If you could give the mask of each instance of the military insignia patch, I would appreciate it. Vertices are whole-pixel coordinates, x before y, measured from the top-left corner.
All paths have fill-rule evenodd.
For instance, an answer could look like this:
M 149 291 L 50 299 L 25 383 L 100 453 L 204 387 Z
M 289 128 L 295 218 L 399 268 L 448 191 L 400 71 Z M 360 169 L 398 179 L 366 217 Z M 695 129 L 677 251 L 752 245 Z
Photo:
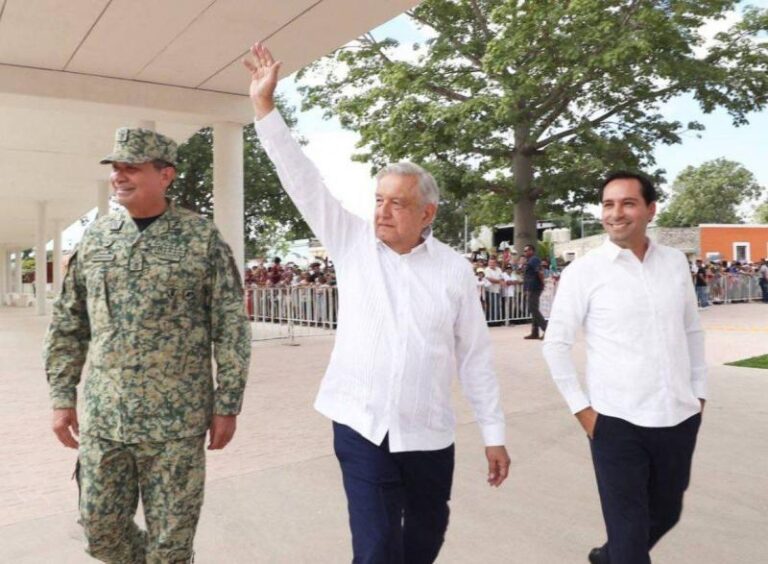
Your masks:
M 91 262 L 110 262 L 115 260 L 115 254 L 107 251 L 102 251 L 94 253 L 91 257 Z
M 120 128 L 117 132 L 116 138 L 118 138 L 116 140 L 120 142 L 124 142 L 128 141 L 129 137 L 129 129 L 127 128 Z
M 152 244 L 151 248 L 153 253 L 160 258 L 174 262 L 179 262 L 184 256 L 186 252 L 183 247 L 169 243 L 156 242 Z

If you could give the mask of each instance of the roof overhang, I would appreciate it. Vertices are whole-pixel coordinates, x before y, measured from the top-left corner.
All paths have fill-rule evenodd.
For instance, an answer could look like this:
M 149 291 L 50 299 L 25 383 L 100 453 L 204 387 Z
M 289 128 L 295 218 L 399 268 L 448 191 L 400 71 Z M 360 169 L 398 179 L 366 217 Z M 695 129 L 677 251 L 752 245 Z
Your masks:
M 419 3 L 415 0 L 111 0 L 64 2 L 59 0 L 0 0 L 0 245 L 27 248 L 34 244 L 37 202 L 48 202 L 48 218 L 67 226 L 96 205 L 97 183 L 107 178 L 108 170 L 97 161 L 111 150 L 115 128 L 154 120 L 157 129 L 182 142 L 201 127 L 219 122 L 247 123 L 252 116 L 247 96 L 248 80 L 239 62 L 253 40 L 266 41 L 283 63 L 282 76 L 292 73 Z

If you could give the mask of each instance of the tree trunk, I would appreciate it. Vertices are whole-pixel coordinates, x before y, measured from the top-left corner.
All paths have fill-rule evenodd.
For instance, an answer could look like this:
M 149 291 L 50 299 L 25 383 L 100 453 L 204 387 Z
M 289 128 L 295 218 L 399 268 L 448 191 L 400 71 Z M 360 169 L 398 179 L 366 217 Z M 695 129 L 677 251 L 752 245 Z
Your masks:
M 534 208 L 537 199 L 531 195 L 533 188 L 533 165 L 531 156 L 517 152 L 513 159 L 513 169 L 516 192 L 516 200 L 514 212 L 514 246 L 520 256 L 525 245 L 530 244 L 535 246 L 537 241 L 537 225 Z

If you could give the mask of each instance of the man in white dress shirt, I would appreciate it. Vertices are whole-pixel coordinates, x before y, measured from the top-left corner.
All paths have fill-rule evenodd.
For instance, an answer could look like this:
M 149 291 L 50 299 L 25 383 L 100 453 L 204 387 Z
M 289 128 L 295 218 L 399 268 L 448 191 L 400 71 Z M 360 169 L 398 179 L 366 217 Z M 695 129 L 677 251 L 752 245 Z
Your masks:
M 600 188 L 603 225 L 609 237 L 603 245 L 574 262 L 563 271 L 555 298 L 544 343 L 544 355 L 557 386 L 589 438 L 608 540 L 604 546 L 592 550 L 587 558 L 593 563 L 650 564 L 649 550 L 680 518 L 684 493 L 689 483 L 691 462 L 706 395 L 706 367 L 704 355 L 704 337 L 687 260 L 680 251 L 651 242 L 646 236 L 646 228 L 656 212 L 656 191 L 650 180 L 639 174 L 620 172 L 610 175 Z M 586 395 L 581 387 L 570 352 L 578 330 L 583 329 L 587 345 Z
M 279 65 L 265 47 L 256 43 L 244 63 L 251 74 L 250 94 L 255 113 L 255 128 L 287 191 L 314 232 L 325 245 L 336 266 L 339 290 L 339 320 L 334 350 L 315 403 L 316 409 L 333 420 L 334 444 L 347 497 L 355 563 L 432 563 L 438 555 L 447 528 L 454 461 L 454 416 L 451 406 L 451 379 L 456 373 L 477 417 L 486 448 L 489 484 L 499 486 L 506 478 L 510 461 L 505 448 L 505 424 L 493 365 L 488 331 L 477 295 L 476 282 L 468 261 L 432 236 L 429 228 L 437 210 L 438 192 L 433 177 L 415 164 L 401 163 L 385 167 L 377 176 L 375 222 L 365 221 L 346 211 L 327 189 L 315 166 L 308 160 L 273 106 Z
M 496 255 L 492 255 L 489 259 L 488 264 L 484 271 L 486 279 L 489 283 L 486 294 L 487 298 L 487 317 L 488 321 L 497 324 L 503 321 L 502 295 L 503 271 L 499 267 Z

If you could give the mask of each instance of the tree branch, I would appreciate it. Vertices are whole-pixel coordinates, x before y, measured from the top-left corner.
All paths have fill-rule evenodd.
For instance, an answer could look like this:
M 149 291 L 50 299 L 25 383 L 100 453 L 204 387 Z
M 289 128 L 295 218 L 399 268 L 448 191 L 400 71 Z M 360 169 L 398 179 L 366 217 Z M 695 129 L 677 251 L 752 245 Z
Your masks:
M 441 33 L 442 38 L 447 39 L 449 44 L 453 47 L 455 52 L 467 58 L 477 69 L 485 72 L 483 68 L 482 61 L 470 53 L 467 53 L 461 48 L 466 47 L 462 44 L 458 43 L 452 38 L 448 38 L 448 34 L 444 33 Z M 439 31 L 426 20 L 416 15 L 413 11 L 407 12 L 408 16 L 422 24 L 440 33 Z
M 488 20 L 484 15 L 477 1 L 478 0 L 470 0 L 470 4 L 474 15 L 477 22 L 483 34 L 486 41 L 490 41 L 493 36 L 488 26 Z
M 540 149 L 552 143 L 586 128 L 591 128 L 604 122 L 609 118 L 642 101 L 649 101 L 660 97 L 677 90 L 678 86 L 672 86 L 659 90 L 647 96 L 631 98 L 610 110 L 591 120 L 582 121 L 574 126 L 538 142 L 533 147 L 537 149 Z
M 540 136 L 544 134 L 547 130 L 562 114 L 565 111 L 572 100 L 570 96 L 564 96 L 556 107 L 554 107 L 550 113 L 534 131 L 530 137 L 535 140 Z
M 451 100 L 459 102 L 464 102 L 469 101 L 470 97 L 445 87 L 428 82 L 423 84 L 428 90 L 436 94 L 441 95 Z M 377 53 L 387 65 L 393 66 L 397 63 L 387 56 L 384 52 L 379 42 L 369 33 L 364 34 L 361 39 Z M 418 75 L 409 71 L 408 73 L 409 77 L 416 79 Z
M 543 134 L 546 130 L 557 118 L 561 112 L 567 108 L 567 104 L 558 101 L 564 96 L 570 100 L 584 85 L 600 75 L 600 70 L 595 67 L 578 81 L 572 84 L 566 79 L 553 89 L 547 97 L 539 106 L 537 116 L 532 116 L 533 118 L 545 116 L 551 109 L 556 108 L 554 115 L 550 115 L 545 119 L 546 127 L 537 128 L 537 136 Z M 615 35 L 621 38 L 621 33 L 630 24 L 632 16 L 637 12 L 640 4 L 638 0 L 633 0 L 627 8 L 619 27 L 619 31 Z M 616 46 L 612 43 L 607 41 L 598 45 L 596 49 L 584 56 L 585 59 L 594 59 L 611 47 Z

